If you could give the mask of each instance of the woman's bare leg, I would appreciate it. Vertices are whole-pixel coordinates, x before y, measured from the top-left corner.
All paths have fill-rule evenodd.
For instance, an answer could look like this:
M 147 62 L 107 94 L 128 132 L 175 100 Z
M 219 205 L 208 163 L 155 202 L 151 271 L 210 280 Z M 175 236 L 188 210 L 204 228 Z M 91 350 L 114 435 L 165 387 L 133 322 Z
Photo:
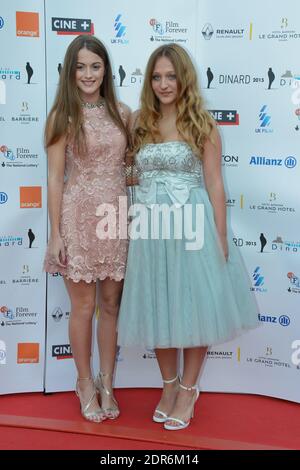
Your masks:
M 118 282 L 108 278 L 100 282 L 99 304 L 100 312 L 97 329 L 98 335 L 98 343 L 100 362 L 100 368 L 102 375 L 101 379 L 104 386 L 110 393 L 101 393 L 102 402 L 101 404 L 104 409 L 109 410 L 107 413 L 107 417 L 113 418 L 118 416 L 119 412 L 116 405 L 112 392 L 112 387 L 115 364 L 117 343 L 117 322 L 120 303 L 123 284 L 123 281 Z
M 184 362 L 183 375 L 180 383 L 185 387 L 190 388 L 195 386 L 198 381 L 198 377 L 206 355 L 207 347 L 197 347 L 195 348 L 187 348 L 183 350 L 184 358 Z M 181 420 L 187 422 L 190 420 L 196 395 L 196 390 L 186 390 L 180 387 L 179 388 L 174 407 L 171 411 L 170 416 Z M 176 421 L 168 420 L 168 424 L 176 425 Z
M 171 380 L 172 382 L 163 384 L 163 388 L 162 395 L 160 401 L 155 409 L 163 413 L 155 412 L 153 417 L 159 418 L 163 418 L 163 414 L 168 416 L 170 412 L 174 406 L 178 389 L 178 380 L 172 381 L 178 374 L 177 366 L 178 358 L 178 350 L 174 348 L 164 349 L 159 348 L 154 350 L 155 351 L 158 362 L 163 380 L 167 382 Z
M 69 323 L 69 336 L 73 356 L 77 370 L 78 378 L 77 386 L 80 397 L 82 408 L 90 402 L 92 396 L 95 395 L 88 408 L 88 412 L 91 413 L 94 421 L 101 421 L 100 411 L 100 407 L 95 393 L 95 389 L 93 381 L 87 379 L 92 378 L 91 363 L 92 325 L 93 316 L 95 308 L 96 283 L 87 283 L 83 281 L 76 283 L 69 279 L 65 279 L 65 283 L 71 302 L 71 313 Z

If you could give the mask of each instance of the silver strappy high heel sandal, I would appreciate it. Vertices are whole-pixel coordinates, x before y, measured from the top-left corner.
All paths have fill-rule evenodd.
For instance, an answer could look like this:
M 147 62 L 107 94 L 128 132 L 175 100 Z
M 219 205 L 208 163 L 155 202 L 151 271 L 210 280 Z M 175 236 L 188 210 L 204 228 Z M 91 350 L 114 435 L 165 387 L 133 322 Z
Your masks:
M 155 409 L 153 416 L 153 421 L 157 423 L 163 423 L 168 419 L 169 419 L 167 414 L 157 408 L 158 409 Z M 177 380 L 180 381 L 180 379 L 178 375 L 176 375 L 176 377 L 172 379 L 168 380 L 163 380 L 164 385 L 165 384 L 169 384 L 173 383 Z M 156 416 L 156 414 L 158 414 L 161 416 Z
M 104 395 L 111 397 L 111 401 L 112 400 L 114 405 L 105 409 L 102 405 L 102 409 L 106 417 L 110 419 L 115 419 L 120 415 L 120 411 L 116 400 L 113 395 L 113 390 L 109 390 L 104 384 L 103 382 L 103 378 L 108 376 L 112 377 L 112 374 L 109 373 L 107 374 L 101 372 L 100 371 L 95 380 L 95 385 L 101 397 L 101 406 L 102 404 Z
M 92 377 L 82 378 L 78 376 L 76 383 L 76 387 L 75 391 L 76 395 L 79 399 L 80 403 L 81 414 L 86 420 L 94 422 L 99 423 L 106 419 L 106 417 L 102 409 L 99 406 L 99 409 L 93 409 L 93 405 L 96 398 L 97 401 L 97 393 L 95 385 Z M 83 397 L 79 385 L 79 381 L 90 381 L 93 385 L 93 389 L 90 397 L 87 401 Z
M 191 413 L 191 418 L 186 422 L 178 418 L 171 416 L 169 416 L 164 424 L 164 428 L 167 430 L 177 430 L 184 429 L 188 427 L 190 423 L 190 421 L 194 416 L 194 408 L 195 404 L 199 397 L 199 390 L 197 386 L 198 385 L 195 385 L 191 387 L 187 387 L 180 383 L 179 387 L 186 391 L 191 392 L 196 391 L 193 398 L 192 402 Z M 174 422 L 177 424 L 168 424 L 168 422 Z

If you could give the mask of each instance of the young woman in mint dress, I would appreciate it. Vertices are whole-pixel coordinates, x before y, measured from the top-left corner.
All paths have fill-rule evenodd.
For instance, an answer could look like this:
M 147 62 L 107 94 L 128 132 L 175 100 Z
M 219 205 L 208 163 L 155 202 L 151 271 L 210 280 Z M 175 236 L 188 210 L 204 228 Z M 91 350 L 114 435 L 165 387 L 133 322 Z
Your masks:
M 133 155 L 138 176 L 138 185 L 135 189 L 135 202 L 140 204 L 147 216 L 147 227 L 142 227 L 143 237 L 131 236 L 118 328 L 118 344 L 122 346 L 137 345 L 155 349 L 164 385 L 162 395 L 153 416 L 155 422 L 164 423 L 165 429 L 176 430 L 185 428 L 189 425 L 199 393 L 197 383 L 200 370 L 206 354 L 207 346 L 232 339 L 239 331 L 257 326 L 257 307 L 249 286 L 248 277 L 240 256 L 227 233 L 225 196 L 221 172 L 221 140 L 215 124 L 209 113 L 204 108 L 198 87 L 195 69 L 187 52 L 179 44 L 162 45 L 152 53 L 148 63 L 141 98 L 141 109 L 133 115 Z M 172 208 L 177 217 L 160 216 L 157 231 L 153 231 L 157 209 L 163 205 Z M 204 242 L 192 245 L 187 226 L 193 229 L 196 239 L 203 231 Z M 180 379 L 178 372 L 178 349 L 183 349 L 183 373 Z M 197 220 L 197 207 L 204 209 L 204 220 Z M 183 223 L 178 226 L 178 218 L 181 214 Z

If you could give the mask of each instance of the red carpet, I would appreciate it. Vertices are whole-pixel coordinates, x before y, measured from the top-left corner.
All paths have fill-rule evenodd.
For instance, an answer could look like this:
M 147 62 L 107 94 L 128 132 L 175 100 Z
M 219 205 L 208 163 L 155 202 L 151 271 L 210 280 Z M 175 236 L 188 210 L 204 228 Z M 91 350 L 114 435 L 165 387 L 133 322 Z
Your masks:
M 88 423 L 80 417 L 78 400 L 73 393 L 56 393 L 48 396 L 38 393 L 7 395 L 0 397 L 0 449 L 145 449 L 149 450 L 204 449 L 269 449 L 300 449 L 300 408 L 298 404 L 259 396 L 231 394 L 202 393 L 197 403 L 195 417 L 187 430 L 172 432 L 163 430 L 162 425 L 151 422 L 152 412 L 159 398 L 160 391 L 156 389 L 123 389 L 115 391 L 122 413 L 119 419 L 98 424 Z

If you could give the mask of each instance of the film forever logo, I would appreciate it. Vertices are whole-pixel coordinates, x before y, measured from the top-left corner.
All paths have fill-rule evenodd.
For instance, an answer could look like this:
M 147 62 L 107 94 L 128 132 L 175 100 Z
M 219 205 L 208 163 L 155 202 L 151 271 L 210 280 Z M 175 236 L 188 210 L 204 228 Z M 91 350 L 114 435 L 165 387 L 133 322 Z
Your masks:
M 16 11 L 16 36 L 35 37 L 39 37 L 39 13 L 35 12 L 28 12 Z

